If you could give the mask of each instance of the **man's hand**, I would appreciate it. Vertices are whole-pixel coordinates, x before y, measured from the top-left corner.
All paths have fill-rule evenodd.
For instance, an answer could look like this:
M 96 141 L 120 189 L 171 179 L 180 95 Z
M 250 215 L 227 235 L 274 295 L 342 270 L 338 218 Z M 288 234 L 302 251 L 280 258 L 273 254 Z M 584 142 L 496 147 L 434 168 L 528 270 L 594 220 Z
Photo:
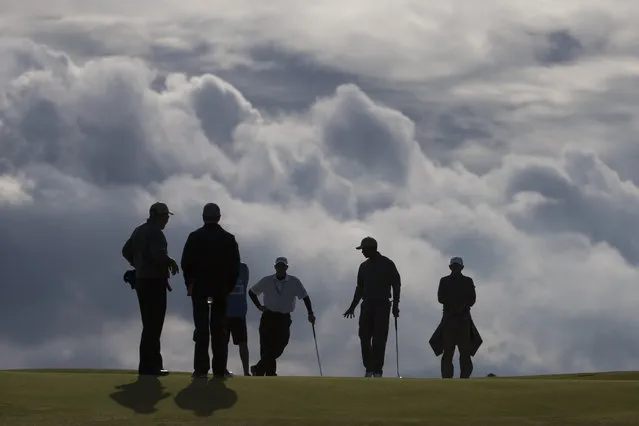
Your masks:
M 178 272 L 179 274 L 179 269 L 178 265 L 174 259 L 170 258 L 169 259 L 169 268 L 171 275 L 176 275 Z
M 193 286 L 193 282 L 191 282 L 188 284 L 187 291 L 187 296 L 192 296 Z
M 393 305 L 392 310 L 392 312 L 393 316 L 397 318 L 399 315 L 399 309 L 397 305 Z
M 355 314 L 354 315 L 355 308 L 351 306 L 351 307 L 347 308 L 349 309 L 342 315 L 346 318 L 353 318 Z
M 312 324 L 314 324 L 316 319 L 313 313 L 314 312 L 309 312 L 308 315 L 308 321 Z

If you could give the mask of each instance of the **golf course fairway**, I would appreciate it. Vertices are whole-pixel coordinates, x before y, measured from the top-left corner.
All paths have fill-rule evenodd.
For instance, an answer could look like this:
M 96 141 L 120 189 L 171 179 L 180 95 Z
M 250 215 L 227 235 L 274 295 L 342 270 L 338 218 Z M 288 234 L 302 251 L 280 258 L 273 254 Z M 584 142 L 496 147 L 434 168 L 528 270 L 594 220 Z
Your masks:
M 634 372 L 512 378 L 479 378 L 467 380 L 372 378 L 290 377 L 235 377 L 225 381 L 193 382 L 187 373 L 173 373 L 167 377 L 137 381 L 137 373 L 128 371 L 80 370 L 0 370 L 0 425 L 12 426 L 93 425 L 258 425 L 262 426 L 309 425 L 488 425 L 492 426 L 561 425 L 639 425 L 639 374 Z

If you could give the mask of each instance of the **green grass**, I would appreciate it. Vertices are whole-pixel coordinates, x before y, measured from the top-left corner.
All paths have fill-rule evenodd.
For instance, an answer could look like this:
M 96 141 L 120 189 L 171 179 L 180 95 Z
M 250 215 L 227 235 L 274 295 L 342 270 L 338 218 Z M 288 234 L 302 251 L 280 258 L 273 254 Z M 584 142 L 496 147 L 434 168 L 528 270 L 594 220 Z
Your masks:
M 187 374 L 177 374 L 136 384 L 137 376 L 134 372 L 93 370 L 29 370 L 25 371 L 0 371 L 0 425 L 16 426 L 63 425 L 205 425 L 407 425 L 421 424 L 438 425 L 540 426 L 545 425 L 639 425 L 639 372 L 543 376 L 520 378 L 481 378 L 468 380 L 331 378 L 283 377 L 236 377 L 224 382 L 193 383 Z

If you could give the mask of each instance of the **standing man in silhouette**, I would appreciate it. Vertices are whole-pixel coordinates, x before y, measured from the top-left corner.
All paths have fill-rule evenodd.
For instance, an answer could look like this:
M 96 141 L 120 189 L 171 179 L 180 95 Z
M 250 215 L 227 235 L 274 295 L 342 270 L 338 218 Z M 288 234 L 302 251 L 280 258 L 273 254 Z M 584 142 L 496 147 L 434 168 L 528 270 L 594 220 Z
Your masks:
M 401 277 L 393 261 L 380 253 L 377 249 L 377 241 L 371 237 L 365 237 L 356 249 L 361 250 L 366 260 L 360 264 L 357 276 L 357 283 L 354 296 L 350 306 L 344 314 L 346 318 L 354 318 L 354 311 L 361 299 L 362 302 L 359 320 L 359 334 L 363 364 L 366 370 L 365 377 L 382 377 L 389 326 L 391 307 L 390 295 L 392 290 L 392 313 L 395 318 L 399 316 L 399 302 L 401 283 Z
M 237 282 L 227 301 L 227 338 L 225 347 L 227 351 L 230 338 L 232 337 L 233 343 L 239 347 L 239 352 L 245 376 L 250 376 L 249 363 L 248 336 L 246 319 L 247 309 L 247 289 L 249 277 L 249 271 L 248 267 L 245 263 L 241 263 Z M 227 374 L 232 374 L 228 370 Z
M 132 281 L 138 298 L 143 328 L 140 341 L 138 374 L 143 375 L 165 376 L 170 373 L 164 369 L 160 342 L 167 306 L 167 290 L 172 291 L 168 281 L 169 274 L 174 275 L 178 273 L 179 269 L 175 260 L 168 256 L 167 243 L 163 230 L 167 224 L 172 213 L 164 203 L 158 202 L 150 206 L 149 217 L 146 222 L 135 228 L 131 235 L 122 248 L 122 255 L 135 270 L 135 277 Z
M 227 350 L 226 321 L 227 299 L 235 285 L 239 274 L 240 258 L 238 245 L 234 236 L 219 225 L 221 213 L 217 203 L 207 203 L 203 209 L 202 216 L 204 224 L 199 228 L 189 234 L 183 250 L 181 264 L 188 296 L 192 299 L 193 316 L 195 328 L 194 337 L 195 344 L 193 378 L 206 378 L 210 368 L 214 378 L 224 378 L 231 377 L 227 370 Z M 212 360 L 209 356 L 209 340 L 212 348 Z M 209 297 L 211 302 L 209 307 Z
M 296 299 L 302 299 L 306 307 L 309 321 L 313 325 L 315 321 L 310 298 L 304 286 L 297 277 L 287 274 L 288 262 L 287 257 L 277 257 L 274 266 L 276 273 L 262 278 L 249 290 L 249 296 L 255 305 L 262 313 L 259 327 L 260 343 L 260 361 L 250 369 L 253 376 L 276 376 L 276 361 L 282 354 L 289 342 L 290 337 L 291 313 L 295 310 Z M 264 302 L 262 305 L 257 297 L 262 293 Z
M 449 264 L 450 274 L 441 278 L 438 289 L 438 300 L 443 306 L 443 314 L 441 324 L 441 341 L 443 351 L 441 361 L 441 372 L 442 378 L 452 378 L 454 374 L 453 357 L 456 346 L 459 350 L 460 378 L 469 378 L 473 370 L 473 364 L 471 358 L 473 351 L 473 334 L 474 326 L 470 312 L 471 307 L 476 303 L 476 293 L 473 278 L 461 274 L 464 267 L 462 257 L 453 257 Z

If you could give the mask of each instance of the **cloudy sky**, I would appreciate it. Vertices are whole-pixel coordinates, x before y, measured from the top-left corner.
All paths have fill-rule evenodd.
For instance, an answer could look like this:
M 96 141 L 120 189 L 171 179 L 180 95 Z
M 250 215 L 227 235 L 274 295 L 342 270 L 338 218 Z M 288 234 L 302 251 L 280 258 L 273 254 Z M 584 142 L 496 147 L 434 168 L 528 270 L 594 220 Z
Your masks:
M 629 369 L 639 368 L 639 232 L 635 222 L 639 208 L 638 132 L 639 128 L 639 4 L 625 0 L 541 2 L 506 0 L 430 2 L 389 0 L 302 2 L 285 1 L 176 1 L 0 0 L 0 281 L 0 368 L 52 367 L 136 368 L 141 326 L 135 296 L 121 278 L 127 266 L 119 251 L 133 228 L 145 220 L 150 203 L 162 199 L 176 212 L 166 230 L 170 254 L 179 259 L 187 234 L 200 225 L 202 204 L 213 200 L 222 206 L 223 226 L 236 235 L 253 281 L 271 272 L 275 256 L 289 256 L 292 273 L 304 282 L 316 306 L 318 340 L 325 375 L 362 376 L 356 321 L 341 317 L 352 297 L 361 254 L 353 249 L 366 234 L 378 238 L 381 252 L 397 262 L 403 281 L 399 334 L 401 370 L 405 376 L 439 377 L 439 362 L 427 342 L 441 315 L 435 292 L 451 255 L 463 256 L 478 288 L 474 318 L 485 342 L 475 358 L 476 376 Z M 192 371 L 191 312 L 182 277 L 173 278 L 162 345 L 167 369 Z M 297 305 L 290 344 L 280 363 L 280 374 L 318 375 L 311 329 L 302 303 Z M 251 362 L 258 358 L 257 311 L 249 308 Z M 395 374 L 394 334 L 390 331 L 385 374 Z M 236 348 L 231 346 L 230 369 L 241 370 Z

